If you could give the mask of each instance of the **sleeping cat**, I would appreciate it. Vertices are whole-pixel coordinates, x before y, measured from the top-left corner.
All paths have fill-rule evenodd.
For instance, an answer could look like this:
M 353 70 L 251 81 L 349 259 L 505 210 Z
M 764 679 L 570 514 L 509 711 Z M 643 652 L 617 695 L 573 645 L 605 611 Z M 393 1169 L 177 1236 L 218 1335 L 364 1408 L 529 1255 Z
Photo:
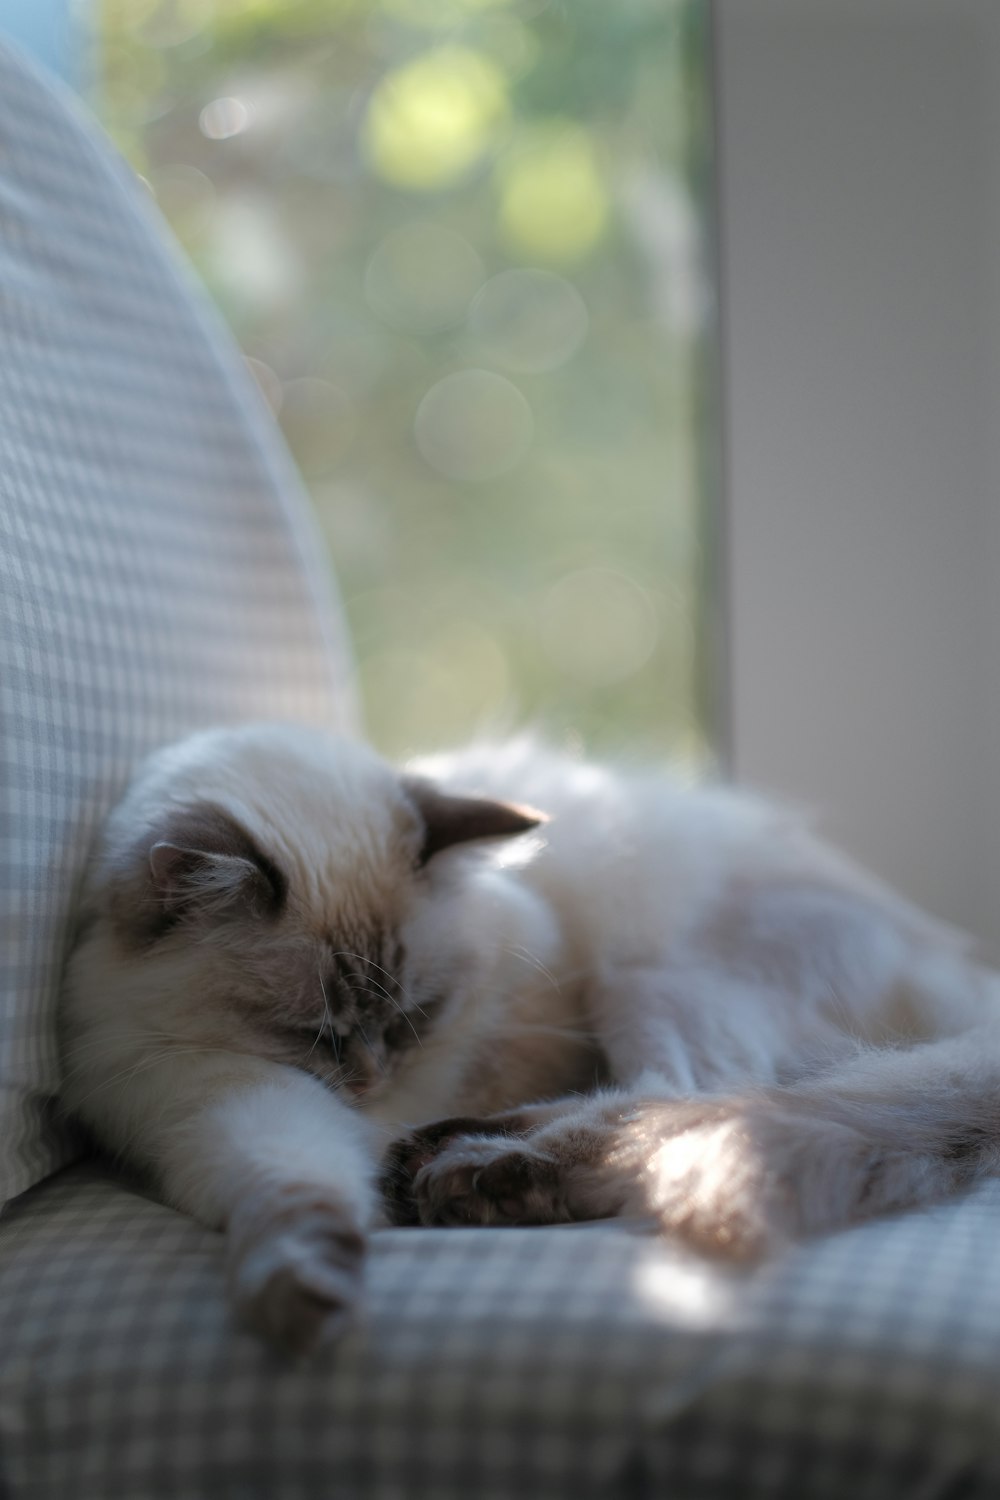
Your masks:
M 106 1147 L 150 1171 L 166 1200 L 226 1235 L 230 1293 L 241 1314 L 286 1347 L 302 1348 L 337 1331 L 358 1299 L 367 1229 L 380 1221 L 379 1165 L 392 1218 L 425 1224 L 533 1224 L 641 1214 L 698 1248 L 740 1258 L 767 1254 L 791 1238 L 937 1198 L 997 1167 L 1000 1135 L 1000 986 L 956 937 L 824 846 L 789 814 L 726 787 L 683 788 L 659 773 L 618 774 L 519 742 L 440 757 L 400 774 L 362 744 L 295 727 L 254 726 L 199 734 L 152 757 L 108 822 L 89 877 L 62 1010 L 67 1101 Z

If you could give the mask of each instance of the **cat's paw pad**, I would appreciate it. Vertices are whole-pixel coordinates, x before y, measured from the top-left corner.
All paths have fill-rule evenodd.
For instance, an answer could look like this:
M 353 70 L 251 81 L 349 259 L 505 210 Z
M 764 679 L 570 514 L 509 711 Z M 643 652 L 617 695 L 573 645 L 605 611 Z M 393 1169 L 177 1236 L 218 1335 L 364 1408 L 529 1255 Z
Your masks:
M 445 1226 L 478 1225 L 528 1225 L 561 1222 L 567 1217 L 561 1193 L 557 1163 L 538 1152 L 508 1147 L 496 1140 L 469 1140 L 457 1142 L 418 1171 L 413 1184 L 413 1196 L 422 1224 Z
M 242 1319 L 274 1343 L 291 1353 L 301 1354 L 338 1337 L 350 1323 L 359 1302 L 362 1289 L 366 1239 L 339 1205 L 317 1205 L 312 1209 L 278 1221 L 251 1234 L 230 1233 L 229 1279 L 233 1303 Z
M 515 1133 L 506 1121 L 465 1117 L 452 1117 L 429 1124 L 396 1141 L 389 1149 L 382 1163 L 381 1186 L 386 1211 L 391 1222 L 397 1225 L 417 1225 L 423 1221 L 413 1188 L 418 1174 L 461 1137 L 510 1136 Z

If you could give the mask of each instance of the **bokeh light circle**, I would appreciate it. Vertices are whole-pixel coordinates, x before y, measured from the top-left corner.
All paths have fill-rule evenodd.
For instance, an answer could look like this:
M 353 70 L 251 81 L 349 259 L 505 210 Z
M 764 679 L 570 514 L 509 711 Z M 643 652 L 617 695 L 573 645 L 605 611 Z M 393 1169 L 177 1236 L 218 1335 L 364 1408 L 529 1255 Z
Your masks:
M 531 409 L 523 394 L 507 378 L 488 370 L 471 368 L 449 375 L 432 386 L 419 405 L 415 421 L 415 435 L 419 451 L 430 466 L 448 478 L 472 481 L 486 481 L 507 472 L 520 461 L 532 440 L 534 424 Z
M 586 337 L 590 317 L 582 295 L 570 281 L 552 272 L 538 269 L 515 269 L 498 273 L 483 286 L 470 309 L 469 326 L 476 340 L 492 358 L 514 372 L 535 373 L 554 369 L 569 361 Z
M 463 321 L 471 300 L 483 283 L 485 272 L 481 259 L 466 238 L 443 226 L 424 220 L 412 220 L 384 236 L 370 256 L 365 271 L 364 284 L 367 303 L 390 325 L 409 333 L 432 333 L 456 326 Z
M 242 299 L 258 313 L 264 309 L 275 310 L 293 303 L 302 279 L 301 246 L 295 242 L 287 228 L 273 212 L 266 197 L 261 193 L 232 191 L 220 198 L 209 220 L 205 256 L 209 276 L 228 286 L 230 297 Z
M 362 131 L 366 155 L 377 173 L 386 181 L 413 190 L 436 190 L 460 180 L 492 144 L 507 113 L 506 81 L 501 71 L 487 56 L 465 47 L 445 46 L 430 49 L 386 73 L 371 95 Z
M 201 110 L 199 117 L 199 128 L 206 138 L 214 140 L 223 140 L 239 134 L 248 128 L 251 121 L 251 111 L 244 101 L 235 97 L 228 96 L 214 99 Z
M 537 260 L 567 263 L 578 261 L 590 253 L 603 234 L 610 215 L 610 204 L 593 135 L 581 125 L 565 123 L 538 130 L 533 138 L 501 164 L 498 174 L 500 224 L 506 240 L 518 254 Z
M 660 629 L 657 613 L 646 591 L 630 575 L 604 567 L 587 567 L 563 576 L 548 588 L 539 608 L 538 624 L 541 647 L 555 668 L 589 687 L 607 686 L 631 676 L 644 666 L 657 645 Z

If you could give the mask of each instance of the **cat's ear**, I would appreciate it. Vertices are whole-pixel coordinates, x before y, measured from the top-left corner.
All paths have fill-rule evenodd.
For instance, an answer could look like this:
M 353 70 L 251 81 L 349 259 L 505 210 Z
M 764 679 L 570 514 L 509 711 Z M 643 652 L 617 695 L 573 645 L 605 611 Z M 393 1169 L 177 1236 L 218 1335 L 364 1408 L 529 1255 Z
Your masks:
M 485 798 L 457 796 L 442 791 L 434 783 L 418 777 L 405 777 L 404 786 L 420 816 L 423 827 L 423 837 L 418 862 L 422 866 L 438 852 L 458 844 L 475 840 L 514 836 L 528 831 L 547 821 L 547 816 L 535 809 Z
M 273 918 L 282 911 L 288 884 L 277 865 L 227 811 L 213 804 L 203 803 L 172 811 L 155 830 L 142 840 L 112 890 L 113 914 L 120 928 L 139 941 L 152 942 L 183 919 L 198 918 L 208 921 L 236 917 Z

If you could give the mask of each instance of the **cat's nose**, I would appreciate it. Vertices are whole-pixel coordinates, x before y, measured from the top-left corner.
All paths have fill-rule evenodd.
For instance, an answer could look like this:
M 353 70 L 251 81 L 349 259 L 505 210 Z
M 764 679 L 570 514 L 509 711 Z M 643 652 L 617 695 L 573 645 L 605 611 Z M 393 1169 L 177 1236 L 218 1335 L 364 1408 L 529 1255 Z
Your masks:
M 348 1091 L 356 1096 L 361 1096 L 366 1092 L 370 1084 L 370 1080 L 363 1078 L 352 1078 L 346 1082 L 345 1086 Z

